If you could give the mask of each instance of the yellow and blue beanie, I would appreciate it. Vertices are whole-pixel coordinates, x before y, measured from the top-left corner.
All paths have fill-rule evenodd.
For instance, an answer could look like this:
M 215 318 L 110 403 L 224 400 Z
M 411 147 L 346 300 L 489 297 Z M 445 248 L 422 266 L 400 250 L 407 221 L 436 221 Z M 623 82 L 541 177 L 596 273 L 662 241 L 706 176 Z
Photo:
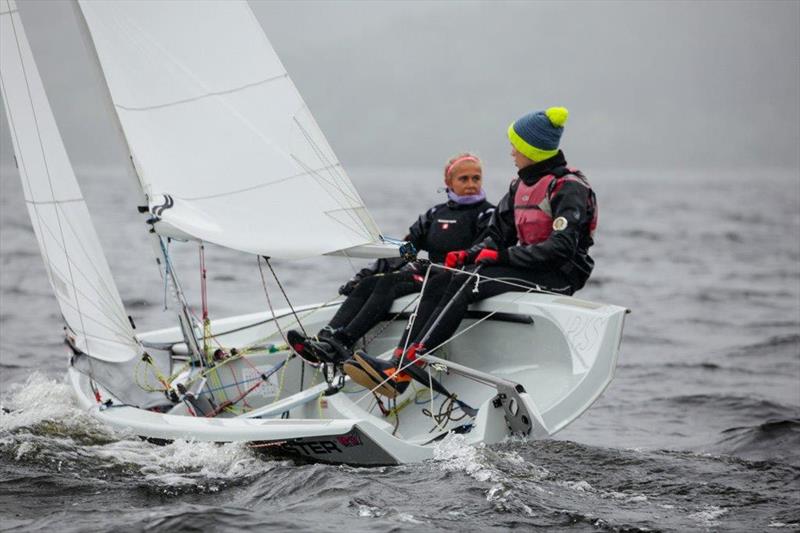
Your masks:
M 514 147 L 521 153 L 533 161 L 542 161 L 557 154 L 559 142 L 569 113 L 565 107 L 551 107 L 544 111 L 538 111 L 527 114 L 511 124 L 508 129 L 508 137 Z

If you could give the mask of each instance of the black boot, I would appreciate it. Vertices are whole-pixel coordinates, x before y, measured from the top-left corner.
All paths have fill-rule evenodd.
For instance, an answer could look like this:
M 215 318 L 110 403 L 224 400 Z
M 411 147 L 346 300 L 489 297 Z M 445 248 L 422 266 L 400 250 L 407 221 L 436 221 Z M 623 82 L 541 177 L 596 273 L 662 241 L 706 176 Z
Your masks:
M 313 365 L 317 365 L 325 363 L 336 363 L 342 359 L 337 350 L 328 342 L 307 337 L 302 333 L 295 330 L 290 330 L 287 334 L 287 339 L 291 347 L 295 352 L 299 356 L 307 362 Z
M 353 356 L 353 346 L 355 342 L 352 338 L 343 331 L 343 328 L 334 329 L 329 326 L 325 326 L 318 334 L 318 338 L 322 341 L 327 342 L 337 353 L 337 363 L 343 362 L 349 359 Z

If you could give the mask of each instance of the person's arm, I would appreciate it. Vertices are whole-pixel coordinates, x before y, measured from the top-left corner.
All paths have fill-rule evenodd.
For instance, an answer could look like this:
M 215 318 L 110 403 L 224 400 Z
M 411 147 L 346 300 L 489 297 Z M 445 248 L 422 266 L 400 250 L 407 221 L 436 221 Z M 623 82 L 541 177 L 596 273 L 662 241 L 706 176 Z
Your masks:
M 434 206 L 423 214 L 419 216 L 418 220 L 409 228 L 409 232 L 405 239 L 413 244 L 417 250 L 427 250 L 427 237 L 432 223 L 434 219 L 434 214 L 436 211 L 438 206 Z
M 567 180 L 558 185 L 550 200 L 554 228 L 547 240 L 537 244 L 512 246 L 500 251 L 498 258 L 500 263 L 523 268 L 536 269 L 557 268 L 574 257 L 581 237 L 590 223 L 592 215 L 590 201 L 591 190 L 579 182 Z
M 509 187 L 509 191 L 500 201 L 492 212 L 484 230 L 467 253 L 467 262 L 472 262 L 480 251 L 485 248 L 496 249 L 504 249 L 517 243 L 516 227 L 513 209 L 513 200 L 515 196 L 518 181 L 514 180 Z
M 475 221 L 475 227 L 473 243 L 479 243 L 487 237 L 489 228 L 492 222 L 492 218 L 496 209 L 494 205 L 489 204 L 486 208 L 479 213 Z

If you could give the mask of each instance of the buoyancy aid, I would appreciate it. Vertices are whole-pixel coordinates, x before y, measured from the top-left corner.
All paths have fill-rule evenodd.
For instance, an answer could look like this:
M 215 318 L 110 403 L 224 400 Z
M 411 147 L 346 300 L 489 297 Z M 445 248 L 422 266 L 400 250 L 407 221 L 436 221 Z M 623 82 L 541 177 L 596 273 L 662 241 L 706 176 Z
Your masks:
M 566 225 L 566 220 L 553 219 L 550 198 L 567 182 L 577 182 L 591 191 L 591 186 L 579 170 L 566 167 L 561 167 L 553 170 L 551 174 L 542 177 L 530 186 L 520 180 L 514 196 L 514 215 L 519 243 L 523 245 L 537 244 L 548 239 L 553 231 L 563 229 Z M 596 228 L 598 216 L 594 193 L 590 192 L 590 207 L 593 211 L 589 229 L 592 236 Z

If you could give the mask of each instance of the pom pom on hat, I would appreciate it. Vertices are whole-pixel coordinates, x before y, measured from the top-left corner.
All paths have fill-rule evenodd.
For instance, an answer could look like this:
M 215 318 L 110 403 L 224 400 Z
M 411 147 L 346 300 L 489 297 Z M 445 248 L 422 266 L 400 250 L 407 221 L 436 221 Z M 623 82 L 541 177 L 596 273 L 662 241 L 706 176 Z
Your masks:
M 553 125 L 557 127 L 563 127 L 567 120 L 569 115 L 569 111 L 563 107 L 551 107 L 545 111 L 546 116 L 548 117 Z
M 541 161 L 552 157 L 558 153 L 559 141 L 569 114 L 568 110 L 563 107 L 552 107 L 544 111 L 532 112 L 522 117 L 510 125 L 508 129 L 508 137 L 514 147 L 521 153 L 533 161 Z

